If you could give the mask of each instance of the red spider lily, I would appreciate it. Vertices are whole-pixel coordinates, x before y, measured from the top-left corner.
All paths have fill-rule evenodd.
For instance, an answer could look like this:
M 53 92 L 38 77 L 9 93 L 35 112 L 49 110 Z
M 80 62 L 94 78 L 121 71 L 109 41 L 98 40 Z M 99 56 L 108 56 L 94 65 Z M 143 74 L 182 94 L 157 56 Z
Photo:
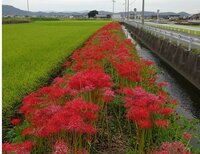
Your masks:
M 164 128 L 168 127 L 169 124 L 167 120 L 160 120 L 162 119 L 157 120 L 157 116 L 158 117 L 164 114 L 165 118 L 170 115 L 175 111 L 169 107 L 167 107 L 167 98 L 162 96 L 162 95 L 157 96 L 157 95 L 149 93 L 146 91 L 141 87 L 135 87 L 134 89 L 128 88 L 123 88 L 121 92 L 125 94 L 125 105 L 127 118 L 135 123 L 136 125 L 137 142 L 139 143 L 138 148 L 138 153 L 142 153 L 144 149 L 144 145 L 146 136 L 151 140 L 152 136 L 149 136 L 149 132 L 151 134 L 152 130 L 156 127 L 153 127 L 154 125 L 158 127 Z
M 161 114 L 167 116 L 172 114 L 173 112 L 174 114 L 174 110 L 173 109 L 169 107 L 166 107 L 162 109 L 158 112 Z
M 96 89 L 107 88 L 108 88 L 114 85 L 113 84 L 111 81 L 111 77 L 103 72 L 104 71 L 99 69 L 97 70 L 92 70 L 88 69 L 90 70 L 84 70 L 86 71 L 76 73 L 69 81 L 69 82 L 68 86 L 73 89 L 80 90 L 82 92 L 92 91 Z
M 161 100 L 162 98 L 163 102 L 166 102 L 168 99 L 168 94 L 162 90 L 158 90 L 157 93 L 157 94 L 160 98 Z
M 150 66 L 155 64 L 153 61 L 149 60 L 144 60 L 144 62 L 143 60 L 144 64 Z
M 66 86 L 67 82 L 67 80 L 69 77 L 69 75 L 67 75 L 63 77 L 56 77 L 53 81 L 53 85 L 59 87 L 61 87 Z
M 165 120 L 160 120 L 162 119 L 158 120 L 155 122 L 158 127 L 160 127 L 164 128 L 168 127 L 169 123 Z
M 65 93 L 64 94 L 64 89 L 60 87 L 55 86 L 51 86 L 49 87 L 45 87 L 41 88 L 38 92 L 40 95 L 45 96 L 49 99 L 51 100 L 64 97 Z
M 19 125 L 21 121 L 20 119 L 16 118 L 15 118 L 11 120 L 11 124 L 15 126 Z
M 70 151 L 67 144 L 63 141 L 65 140 L 60 140 L 56 141 L 56 143 L 54 145 L 53 150 L 53 154 L 69 154 L 70 152 Z
M 172 144 L 168 142 L 164 142 L 164 144 L 163 142 L 161 146 L 163 150 L 170 150 L 174 147 L 173 146 Z
M 157 154 L 161 154 L 163 153 L 166 154 L 164 153 L 169 154 L 192 154 L 190 151 L 189 153 L 187 147 L 185 147 L 185 145 L 181 142 L 176 141 L 171 143 L 167 142 L 163 142 L 161 146 L 161 151 L 157 151 L 153 153 Z
M 128 48 L 123 44 L 119 44 L 116 50 L 116 54 L 115 54 L 111 57 L 116 61 L 113 61 L 113 64 L 116 64 L 114 63 L 118 61 L 122 62 L 127 61 L 131 61 L 131 59 L 132 57 L 130 52 Z
M 106 102 L 111 102 L 115 96 L 114 92 L 109 88 L 104 88 L 103 91 L 103 100 Z
M 155 104 L 150 104 L 148 108 L 150 111 L 151 112 L 158 113 L 158 111 L 159 111 L 161 107 L 159 105 Z
M 137 121 L 145 119 L 149 119 L 150 118 L 150 114 L 148 110 L 144 108 L 138 108 L 140 107 L 136 108 L 130 108 L 127 113 L 128 120 L 129 119 L 133 121 Z
M 140 120 L 138 123 L 139 127 L 141 128 L 148 129 L 146 128 L 151 128 L 152 126 L 152 122 L 149 120 Z
M 163 87 L 167 87 L 168 86 L 168 82 L 164 81 L 166 82 L 162 82 L 158 83 L 158 86 Z
M 162 106 L 162 104 L 165 104 L 165 99 L 162 98 L 162 97 L 154 95 L 154 94 L 147 93 L 144 89 L 140 87 L 136 87 L 135 89 L 125 88 L 124 87 L 123 91 L 126 95 L 125 100 L 125 107 L 128 108 L 140 107 L 147 108 L 147 110 L 149 110 L 153 112 L 158 112 Z
M 47 123 L 52 117 L 54 115 L 62 110 L 62 108 L 63 107 L 54 105 L 51 105 L 44 107 L 40 109 L 36 109 L 29 117 L 27 120 L 30 122 L 31 125 L 32 126 L 27 128 L 23 131 L 23 135 L 32 135 L 42 137 L 49 135 L 49 134 L 46 130 L 46 129 L 50 129 L 51 126 L 48 127 Z
M 33 143 L 30 141 L 26 141 L 22 143 L 14 143 L 16 144 L 12 143 L 14 144 L 5 143 L 2 145 L 3 153 L 4 154 L 12 154 L 10 153 L 19 154 L 29 154 L 31 150 L 33 147 Z
M 36 108 L 38 107 L 40 103 L 39 102 L 40 100 L 38 96 L 40 96 L 36 93 L 31 93 L 31 94 L 25 97 L 23 101 L 23 105 L 20 109 L 19 111 L 23 113 L 24 113 L 26 119 L 27 117 L 28 119 L 29 114 L 30 114 L 34 113 L 35 109 Z
M 70 66 L 71 63 L 68 61 L 66 61 L 64 65 L 66 67 Z
M 178 103 L 176 99 L 172 99 L 171 102 L 171 104 L 175 105 L 179 104 Z
M 88 152 L 84 147 L 83 149 L 79 149 L 76 153 L 77 154 L 88 154 Z
M 128 78 L 130 81 L 139 82 L 141 81 L 141 77 L 140 73 L 141 75 L 140 68 L 141 70 L 141 65 L 133 61 L 125 61 L 122 63 L 115 63 L 113 64 L 115 68 L 120 76 Z
M 183 138 L 186 140 L 190 140 L 192 138 L 192 134 L 187 132 L 184 132 L 183 134 Z
M 172 154 L 167 151 L 163 151 L 165 150 L 159 152 L 155 152 L 155 154 Z
M 32 135 L 41 137 L 45 137 L 55 133 L 58 133 L 62 131 L 70 132 L 85 133 L 92 134 L 96 132 L 96 129 L 89 123 L 91 122 L 95 120 L 96 120 L 96 116 L 95 112 L 99 110 L 99 107 L 95 104 L 87 102 L 82 101 L 84 100 L 78 99 L 77 99 L 66 103 L 65 107 L 58 106 L 52 105 L 46 107 L 38 110 L 32 116 L 29 120 L 32 126 L 31 128 L 27 128 L 23 133 L 23 135 Z

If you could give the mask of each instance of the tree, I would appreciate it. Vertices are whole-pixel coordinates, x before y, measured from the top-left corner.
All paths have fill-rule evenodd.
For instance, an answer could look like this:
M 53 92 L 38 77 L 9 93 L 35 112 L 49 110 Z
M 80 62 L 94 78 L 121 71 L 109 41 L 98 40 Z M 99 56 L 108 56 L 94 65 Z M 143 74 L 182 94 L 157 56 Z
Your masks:
M 107 18 L 111 18 L 111 15 L 109 14 L 108 13 Z
M 98 13 L 98 11 L 94 10 L 90 11 L 88 14 L 88 18 L 92 18 L 90 17 L 94 18 Z

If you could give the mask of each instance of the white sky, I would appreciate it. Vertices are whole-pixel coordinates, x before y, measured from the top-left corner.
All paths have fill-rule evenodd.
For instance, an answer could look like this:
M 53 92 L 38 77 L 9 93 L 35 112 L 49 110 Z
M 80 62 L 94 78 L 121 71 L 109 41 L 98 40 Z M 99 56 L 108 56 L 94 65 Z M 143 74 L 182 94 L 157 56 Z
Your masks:
M 29 0 L 30 6 L 30 10 L 33 11 L 79 11 L 92 10 L 94 9 L 99 10 L 112 11 L 112 0 Z M 195 13 L 199 13 L 200 11 L 200 0 L 145 0 L 145 10 L 150 11 L 155 11 L 155 13 L 158 8 L 162 12 L 179 12 L 184 11 L 192 14 Z M 15 7 L 26 10 L 27 9 L 26 0 L 3 0 L 2 4 L 12 5 Z M 130 6 L 130 10 L 132 10 L 136 7 L 138 11 L 141 10 L 142 2 L 142 0 L 130 0 L 130 3 L 135 2 Z M 115 7 L 116 12 L 123 11 L 124 11 L 124 7 L 123 2 L 124 4 L 125 0 L 116 0 Z

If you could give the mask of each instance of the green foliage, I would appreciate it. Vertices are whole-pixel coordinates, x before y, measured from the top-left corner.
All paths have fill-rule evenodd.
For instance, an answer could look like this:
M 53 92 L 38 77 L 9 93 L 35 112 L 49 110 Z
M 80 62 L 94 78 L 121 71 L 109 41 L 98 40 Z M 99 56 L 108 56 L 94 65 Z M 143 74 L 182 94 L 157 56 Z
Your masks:
M 98 11 L 94 10 L 93 10 L 88 13 L 88 17 L 91 18 L 91 17 L 94 18 L 98 13 Z
M 33 17 L 32 16 L 31 21 L 59 21 L 60 19 L 59 18 L 45 17 Z
M 179 28 L 167 26 L 159 25 L 158 26 L 156 25 L 155 27 L 160 27 L 158 28 L 166 29 L 174 31 L 176 31 L 184 33 L 189 33 L 190 34 L 199 36 L 200 34 L 200 32 L 195 30 L 190 30 L 184 29 L 184 27 L 183 25 L 183 28 Z M 186 27 L 194 27 L 192 26 L 185 26 Z M 194 26 L 196 27 L 197 27 L 199 26 Z
M 2 20 L 2 24 L 12 24 L 25 23 L 30 23 L 31 22 L 30 18 L 26 18 L 16 17 L 3 17 Z
M 25 120 L 20 126 L 16 126 L 9 130 L 5 137 L 6 137 L 7 141 L 11 142 L 12 143 L 16 143 L 23 142 L 25 139 L 26 138 L 21 135 L 23 130 L 28 127 L 28 124 Z

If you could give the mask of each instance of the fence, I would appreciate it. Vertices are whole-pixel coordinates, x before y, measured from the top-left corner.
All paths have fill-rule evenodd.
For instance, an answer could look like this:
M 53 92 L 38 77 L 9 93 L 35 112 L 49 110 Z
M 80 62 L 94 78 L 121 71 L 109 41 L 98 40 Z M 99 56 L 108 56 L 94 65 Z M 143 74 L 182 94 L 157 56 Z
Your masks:
M 200 38 L 195 37 L 191 36 L 184 35 L 180 33 L 175 32 L 162 29 L 148 25 L 143 25 L 140 23 L 132 21 L 125 21 L 125 23 L 126 23 L 140 29 L 143 29 L 151 33 L 152 35 L 164 38 L 165 39 L 169 39 L 169 41 L 173 41 L 177 43 L 178 47 L 181 44 L 185 46 L 185 45 L 189 47 L 188 48 L 189 51 L 193 48 L 200 50 Z

